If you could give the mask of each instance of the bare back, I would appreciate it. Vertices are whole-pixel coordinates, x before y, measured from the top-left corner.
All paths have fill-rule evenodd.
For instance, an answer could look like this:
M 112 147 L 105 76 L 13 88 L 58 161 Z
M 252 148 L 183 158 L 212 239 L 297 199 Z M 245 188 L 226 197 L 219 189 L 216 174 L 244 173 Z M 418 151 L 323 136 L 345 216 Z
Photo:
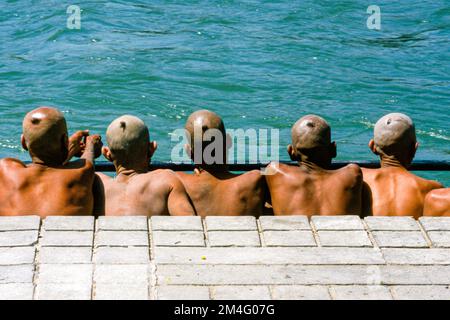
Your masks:
M 0 161 L 0 216 L 14 215 L 30 215 L 35 214 L 43 217 L 51 215 L 92 215 L 94 204 L 93 188 L 94 174 L 94 166 L 89 162 L 81 160 L 61 167 L 55 168 L 37 165 L 33 165 L 27 166 L 18 160 L 12 159 L 4 159 Z
M 264 178 L 258 170 L 254 170 L 240 175 L 228 172 L 222 173 L 211 173 L 205 170 L 197 171 L 193 174 L 189 174 L 182 172 L 177 172 L 183 182 L 189 195 L 192 200 L 198 215 L 203 216 L 235 216 L 248 215 L 259 216 L 263 214 L 265 202 L 265 183 Z
M 344 168 L 332 171 L 328 170 L 313 171 L 309 171 L 301 167 L 271 163 L 268 169 L 275 174 L 265 176 L 266 178 L 271 197 L 274 215 L 336 215 L 353 214 L 357 215 L 361 214 L 361 204 L 362 176 L 360 168 L 355 165 L 350 165 Z
M 423 215 L 424 200 L 427 193 L 433 189 L 441 187 L 439 183 L 421 178 L 400 167 L 388 167 L 377 169 L 363 169 L 364 181 L 366 185 L 364 193 L 365 211 L 365 215 L 384 216 L 413 216 L 417 218 Z
M 98 174 L 103 184 L 105 199 L 105 215 L 142 215 L 146 216 L 161 215 L 194 215 L 195 213 L 183 185 L 176 175 L 176 174 L 169 170 L 156 170 L 151 172 L 138 174 L 130 176 L 120 175 L 115 179 L 103 174 Z

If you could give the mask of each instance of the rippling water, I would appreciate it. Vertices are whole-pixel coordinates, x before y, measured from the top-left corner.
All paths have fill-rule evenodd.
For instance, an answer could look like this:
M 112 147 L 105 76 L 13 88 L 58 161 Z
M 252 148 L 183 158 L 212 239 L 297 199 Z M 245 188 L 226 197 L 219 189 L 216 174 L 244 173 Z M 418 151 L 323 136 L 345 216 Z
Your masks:
M 59 106 L 66 114 L 71 130 L 89 128 L 95 132 L 104 133 L 109 122 L 125 112 L 139 115 L 150 125 L 152 137 L 159 142 L 156 160 L 170 160 L 171 144 L 169 132 L 182 126 L 187 115 L 198 108 L 209 108 L 221 114 L 229 128 L 280 128 L 280 159 L 287 159 L 284 146 L 289 142 L 289 128 L 301 115 L 315 113 L 325 117 L 332 125 L 334 138 L 338 144 L 338 160 L 376 160 L 367 147 L 375 121 L 383 114 L 394 111 L 407 113 L 415 120 L 421 146 L 416 158 L 423 160 L 450 160 L 450 1 L 377 1 L 382 13 L 382 31 L 369 30 L 366 25 L 368 1 L 204 1 L 78 1 L 81 8 L 81 30 L 66 29 L 66 8 L 70 3 L 60 1 L 0 0 L 0 124 L 0 157 L 10 156 L 28 159 L 19 144 L 21 119 L 26 111 L 39 105 Z M 450 186 L 450 172 L 433 174 L 423 173 L 426 177 L 436 178 Z

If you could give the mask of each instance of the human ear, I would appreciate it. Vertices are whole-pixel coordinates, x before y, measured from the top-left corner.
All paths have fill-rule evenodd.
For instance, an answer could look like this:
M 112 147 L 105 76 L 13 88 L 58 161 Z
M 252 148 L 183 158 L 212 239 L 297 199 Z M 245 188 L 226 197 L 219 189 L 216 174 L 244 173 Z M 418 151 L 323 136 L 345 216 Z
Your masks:
M 22 133 L 21 138 L 21 144 L 24 150 L 28 151 L 28 149 L 24 135 Z
M 376 145 L 373 139 L 370 140 L 368 145 L 370 150 L 376 155 L 380 155 L 379 154 L 377 150 Z
M 300 159 L 296 153 L 295 149 L 294 148 L 290 143 L 287 147 L 287 151 L 289 155 L 291 160 L 294 161 L 299 161 Z
M 102 148 L 102 153 L 103 155 L 108 161 L 113 162 L 113 157 L 111 152 L 109 148 L 105 146 L 103 147 Z
M 186 152 L 190 159 L 191 158 L 193 161 L 193 156 L 192 149 L 190 145 L 191 144 L 185 144 L 184 147 Z
M 337 147 L 336 142 L 333 141 L 330 145 L 330 154 L 331 158 L 336 158 L 337 154 Z
M 413 149 L 412 150 L 411 158 L 412 160 L 415 156 L 418 149 L 420 145 L 418 142 L 416 142 Z
M 226 148 L 228 149 L 232 147 L 232 139 L 231 135 L 227 133 L 226 136 Z
M 149 142 L 149 158 L 151 158 L 155 152 L 157 148 L 157 143 L 156 141 L 153 141 Z

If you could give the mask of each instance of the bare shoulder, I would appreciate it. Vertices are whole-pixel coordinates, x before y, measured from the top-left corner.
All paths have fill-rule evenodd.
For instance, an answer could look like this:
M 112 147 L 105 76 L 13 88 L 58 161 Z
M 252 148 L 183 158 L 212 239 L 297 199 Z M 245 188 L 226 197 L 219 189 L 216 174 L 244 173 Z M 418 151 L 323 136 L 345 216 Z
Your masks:
M 356 176 L 361 175 L 362 175 L 362 170 L 360 166 L 356 164 L 351 163 L 340 169 L 337 171 L 347 174 L 352 174 Z
M 0 159 L 0 170 L 8 170 L 14 168 L 26 168 L 26 165 L 21 161 L 17 159 L 9 158 L 3 158 L 5 159 Z
M 425 202 L 429 203 L 433 203 L 436 200 L 440 199 L 446 193 L 442 192 L 446 190 L 447 189 L 434 189 L 427 193 L 426 197 L 425 198 Z M 448 194 L 450 197 L 450 192 Z
M 153 181 L 158 181 L 158 185 L 163 185 L 171 187 L 177 186 L 177 185 L 182 183 L 179 176 L 173 170 L 167 169 L 159 169 L 150 172 L 146 174 L 147 177 Z
M 193 174 L 181 171 L 176 171 L 175 173 L 178 178 L 182 179 L 182 180 L 191 178 L 193 175 Z
M 99 172 L 95 174 L 97 175 L 95 176 L 98 176 L 102 182 L 109 182 L 113 180 L 113 178 L 103 173 Z
M 288 172 L 292 170 L 292 166 L 291 166 L 281 163 L 274 161 L 273 161 L 269 163 L 263 171 L 265 176 L 269 178 L 271 178 L 277 176 L 278 173 L 283 173 Z
M 232 180 L 239 181 L 239 185 L 240 184 L 248 186 L 256 186 L 264 182 L 265 181 L 265 177 L 264 176 L 260 170 L 252 170 L 237 176 Z
M 253 181 L 257 181 L 262 179 L 263 176 L 262 175 L 260 170 L 251 170 L 239 176 L 239 178 L 244 179 L 249 179 Z
M 441 216 L 450 214 L 450 188 L 445 189 L 441 188 L 439 189 L 435 189 L 427 193 L 424 203 L 424 216 Z
M 426 190 L 426 192 L 430 192 L 431 190 L 444 188 L 444 186 L 440 183 L 437 181 L 425 179 L 421 177 L 417 176 L 415 176 L 416 180 L 422 188 Z
M 87 161 L 83 159 L 78 159 L 80 160 L 73 161 L 68 163 L 64 165 L 64 169 L 70 169 L 78 171 L 83 173 L 84 174 L 93 175 L 95 172 L 95 166 L 93 162 Z
M 336 172 L 341 178 L 344 183 L 349 184 L 354 186 L 358 186 L 362 183 L 363 179 L 363 172 L 359 166 L 355 164 L 350 164 L 336 171 Z

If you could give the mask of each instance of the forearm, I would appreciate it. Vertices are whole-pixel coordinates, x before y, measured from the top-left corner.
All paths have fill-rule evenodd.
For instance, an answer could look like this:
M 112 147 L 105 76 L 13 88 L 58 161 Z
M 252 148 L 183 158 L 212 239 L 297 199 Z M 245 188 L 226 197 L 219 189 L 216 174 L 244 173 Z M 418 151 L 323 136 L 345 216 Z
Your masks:
M 95 148 L 93 144 L 91 143 L 87 143 L 86 147 L 83 154 L 82 153 L 81 159 L 90 162 L 94 164 L 95 162 Z
M 78 150 L 73 149 L 69 149 L 68 157 L 67 158 L 65 162 L 68 163 L 75 155 L 76 157 L 77 151 Z

